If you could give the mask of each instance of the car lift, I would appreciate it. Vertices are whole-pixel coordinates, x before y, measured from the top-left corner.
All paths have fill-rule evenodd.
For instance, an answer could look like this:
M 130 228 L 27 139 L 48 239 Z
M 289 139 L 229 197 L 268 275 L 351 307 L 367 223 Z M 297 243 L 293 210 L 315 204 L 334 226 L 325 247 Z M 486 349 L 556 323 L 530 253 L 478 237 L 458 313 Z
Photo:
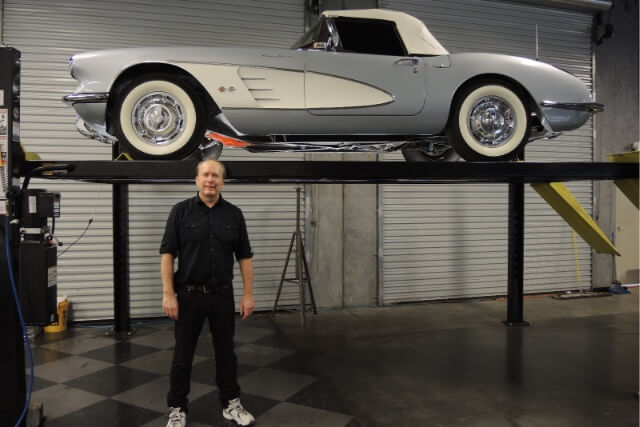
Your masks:
M 638 165 L 631 163 L 611 163 L 607 162 L 579 163 L 496 162 L 490 163 L 459 162 L 449 163 L 367 162 L 355 161 L 229 161 L 225 163 L 227 172 L 226 183 L 328 184 L 343 183 L 409 184 L 442 183 L 509 183 L 508 232 L 508 295 L 506 323 L 510 325 L 526 324 L 523 319 L 524 191 L 524 183 L 548 183 L 566 181 L 638 179 Z M 193 183 L 197 160 L 177 161 L 80 161 L 70 162 L 24 161 L 19 168 L 20 176 L 86 181 L 113 184 L 114 268 L 115 316 L 115 332 L 119 334 L 129 331 L 128 297 L 128 183 Z
M 227 161 L 227 183 L 281 183 L 285 184 L 362 183 L 386 183 L 405 184 L 428 183 L 509 183 L 508 224 L 508 251 L 507 318 L 504 323 L 510 326 L 528 325 L 523 319 L 524 233 L 524 184 L 582 180 L 634 180 L 638 179 L 638 164 L 601 162 L 591 163 L 544 163 L 510 162 L 479 163 L 469 162 L 441 163 L 296 161 Z M 7 147 L 9 184 L 8 199 L 18 200 L 32 178 L 59 179 L 113 184 L 114 272 L 114 337 L 125 338 L 131 333 L 129 311 L 129 272 L 128 183 L 192 183 L 197 160 L 169 161 L 56 161 L 28 160 L 13 131 L 10 113 Z M 23 337 L 17 320 L 16 309 L 3 276 L 3 299 L 10 306 L 0 311 L 6 314 L 0 320 L 12 330 L 16 351 L 9 351 L 9 366 L 15 366 L 16 378 L 10 378 L 1 397 L 7 403 L 15 402 L 21 408 L 24 404 L 25 385 Z M 0 94 L 4 100 L 0 107 L 17 112 L 14 119 L 19 119 L 19 97 L 14 95 L 16 72 L 19 80 L 19 51 L 9 48 L 0 48 Z M 6 232 L 18 237 L 18 226 L 12 225 Z M 18 70 L 10 71 L 17 60 Z M 0 407 L 0 416 L 8 412 Z M 114 159 L 118 148 L 114 146 Z M 24 183 L 20 190 L 20 178 Z

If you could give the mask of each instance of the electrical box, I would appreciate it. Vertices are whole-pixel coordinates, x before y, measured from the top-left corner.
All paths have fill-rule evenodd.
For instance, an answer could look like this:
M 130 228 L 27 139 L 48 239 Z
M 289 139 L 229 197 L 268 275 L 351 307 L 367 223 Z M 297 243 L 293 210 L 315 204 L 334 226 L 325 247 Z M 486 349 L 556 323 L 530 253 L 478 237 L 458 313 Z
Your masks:
M 52 192 L 48 192 L 42 189 L 28 189 L 24 195 L 22 201 L 22 228 L 37 228 L 47 226 L 47 218 L 55 218 L 60 216 L 60 193 Z
M 57 247 L 37 241 L 24 241 L 20 243 L 19 257 L 21 266 L 19 276 L 20 289 L 19 290 L 21 306 L 26 324 L 42 326 L 47 325 L 55 321 L 55 315 L 57 311 Z

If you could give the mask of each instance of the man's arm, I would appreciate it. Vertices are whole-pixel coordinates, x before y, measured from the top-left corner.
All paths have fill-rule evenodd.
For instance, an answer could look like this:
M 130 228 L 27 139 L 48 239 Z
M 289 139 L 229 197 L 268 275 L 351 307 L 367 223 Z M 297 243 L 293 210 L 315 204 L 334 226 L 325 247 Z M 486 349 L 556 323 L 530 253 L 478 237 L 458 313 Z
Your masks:
M 163 303 L 162 301 L 163 310 L 168 316 L 170 318 L 176 320 L 178 319 L 178 303 L 174 287 L 174 256 L 169 253 L 163 253 L 161 260 L 161 276 L 163 288 Z
M 245 319 L 252 315 L 255 308 L 255 304 L 253 290 L 253 286 L 254 272 L 252 258 L 239 259 L 240 268 L 244 286 L 244 295 L 240 307 L 240 314 L 244 320 Z

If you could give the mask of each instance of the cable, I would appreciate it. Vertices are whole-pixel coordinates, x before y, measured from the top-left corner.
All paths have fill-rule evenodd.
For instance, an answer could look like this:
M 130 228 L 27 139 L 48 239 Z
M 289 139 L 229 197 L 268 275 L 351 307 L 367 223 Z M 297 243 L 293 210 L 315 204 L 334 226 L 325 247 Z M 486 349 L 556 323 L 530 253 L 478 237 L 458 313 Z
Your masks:
M 75 241 L 74 241 L 66 248 L 61 253 L 57 255 L 57 259 L 58 258 L 63 255 L 81 239 L 87 231 L 93 221 L 93 217 L 92 216 L 89 220 L 87 225 L 81 234 L 77 237 Z
M 89 220 L 87 225 L 79 237 L 78 237 L 64 250 L 57 255 L 57 258 L 61 256 L 80 240 L 84 235 L 93 221 L 94 219 L 96 204 L 94 204 Z M 99 200 L 102 192 L 103 186 L 101 183 L 98 193 L 95 200 Z M 54 223 L 55 225 L 55 218 L 53 218 Z M 58 245 L 62 246 L 59 242 Z
M 14 426 L 16 427 L 20 426 L 27 412 L 29 406 L 33 388 L 34 368 L 33 357 L 30 340 L 27 333 L 25 323 L 22 312 L 15 283 L 12 260 L 11 261 L 10 229 L 9 216 L 6 217 L 5 241 L 9 274 L 14 298 L 19 316 L 24 338 L 26 342 L 29 356 L 30 374 L 30 379 L 26 402 L 20 417 Z

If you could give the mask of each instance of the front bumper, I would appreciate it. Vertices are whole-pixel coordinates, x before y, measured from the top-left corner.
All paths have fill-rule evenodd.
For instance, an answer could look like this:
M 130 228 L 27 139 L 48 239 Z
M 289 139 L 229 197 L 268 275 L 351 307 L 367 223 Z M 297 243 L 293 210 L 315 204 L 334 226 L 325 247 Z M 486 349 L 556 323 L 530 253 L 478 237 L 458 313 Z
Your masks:
M 76 123 L 77 129 L 83 136 L 103 142 L 110 143 L 118 140 L 107 132 L 105 119 L 106 115 L 106 108 L 109 97 L 109 92 L 93 92 L 91 93 L 77 93 L 69 94 L 63 97 L 63 101 L 68 105 L 72 105 L 78 115 Z
M 98 92 L 96 93 L 76 93 L 67 95 L 63 97 L 63 100 L 66 104 L 73 105 L 81 103 L 107 103 L 109 96 L 109 92 Z
M 108 143 L 112 143 L 117 142 L 117 138 L 113 136 L 108 133 L 102 128 L 98 126 L 93 126 L 84 121 L 79 115 L 76 120 L 76 127 L 79 133 L 88 138 L 96 140 L 101 142 Z

